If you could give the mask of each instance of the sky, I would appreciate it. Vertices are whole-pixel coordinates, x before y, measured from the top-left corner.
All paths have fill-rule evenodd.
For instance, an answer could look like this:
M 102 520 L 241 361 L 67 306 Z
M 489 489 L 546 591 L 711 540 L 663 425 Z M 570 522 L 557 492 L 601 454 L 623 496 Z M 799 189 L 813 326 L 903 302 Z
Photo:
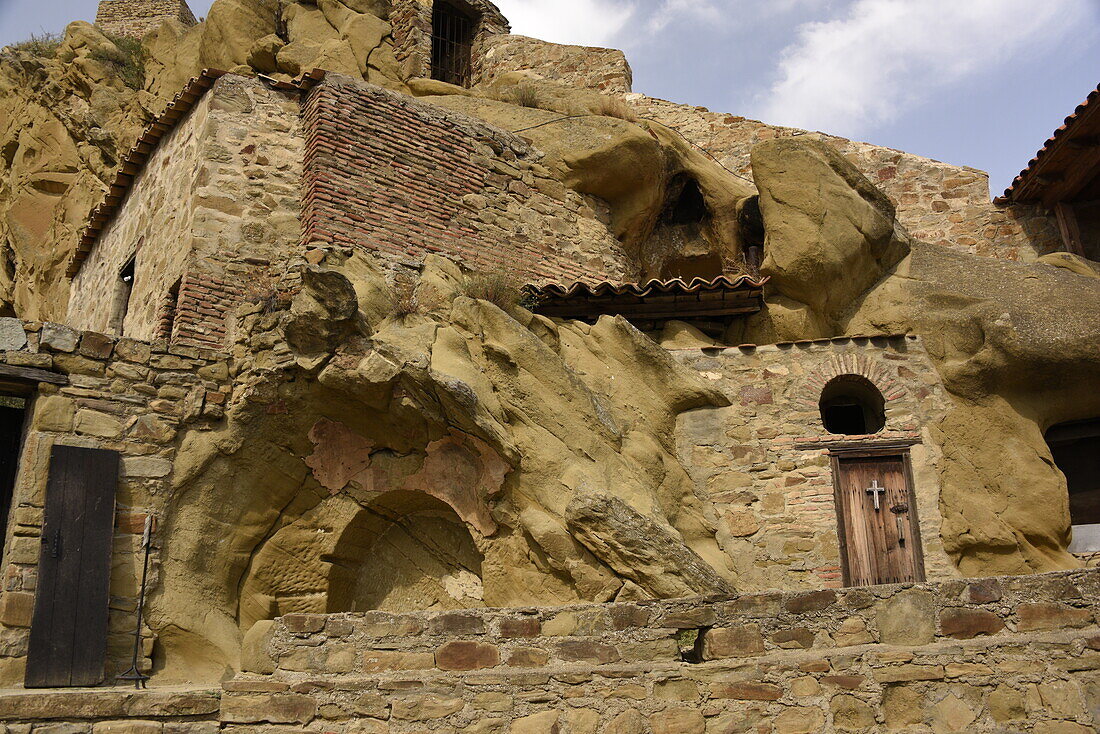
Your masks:
M 1100 0 L 496 0 L 517 33 L 559 42 L 623 48 L 634 70 L 635 92 L 779 124 L 821 131 L 989 171 L 994 196 L 1004 189 L 1064 119 L 1100 83 Z M 96 0 L 0 0 L 0 46 L 23 39 L 35 32 L 60 30 L 72 19 L 94 20 Z M 190 0 L 194 13 L 202 17 L 212 0 Z

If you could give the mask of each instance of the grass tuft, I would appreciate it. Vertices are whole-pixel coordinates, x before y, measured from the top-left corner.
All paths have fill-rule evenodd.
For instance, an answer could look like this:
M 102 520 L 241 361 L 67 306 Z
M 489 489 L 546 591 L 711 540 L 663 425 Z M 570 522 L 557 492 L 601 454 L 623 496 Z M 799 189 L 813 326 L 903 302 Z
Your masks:
M 116 75 L 120 77 L 125 85 L 132 89 L 139 90 L 143 88 L 145 83 L 145 51 L 140 40 L 106 33 L 104 35 L 112 42 L 117 50 L 95 49 L 88 56 L 94 60 L 104 64 L 114 71 Z
M 394 283 L 388 287 L 388 294 L 390 315 L 400 319 L 417 314 L 426 314 L 438 309 L 444 304 L 444 300 L 440 293 L 431 287 L 418 287 L 415 281 L 405 278 L 398 278 Z
M 540 96 L 536 87 L 530 84 L 520 84 L 510 91 L 509 95 L 509 101 L 518 106 L 530 108 L 540 108 Z
M 618 97 L 604 96 L 592 107 L 592 112 L 598 115 L 612 117 L 633 123 L 637 123 L 639 119 L 633 109 L 622 99 Z
M 525 280 L 516 272 L 499 270 L 472 273 L 467 277 L 464 289 L 464 295 L 492 303 L 507 312 L 518 306 L 531 309 L 537 306 L 537 300 L 527 288 Z

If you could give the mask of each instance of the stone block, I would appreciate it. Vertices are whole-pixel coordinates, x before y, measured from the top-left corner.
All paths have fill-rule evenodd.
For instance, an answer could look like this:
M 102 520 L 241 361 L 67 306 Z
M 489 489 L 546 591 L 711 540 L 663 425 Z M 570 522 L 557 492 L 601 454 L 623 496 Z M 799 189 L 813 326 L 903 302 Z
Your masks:
M 16 351 L 24 349 L 27 345 L 27 336 L 21 319 L 6 317 L 0 319 L 0 351 Z
M 513 667 L 541 667 L 547 664 L 550 655 L 545 651 L 540 649 L 528 647 L 519 647 L 512 650 L 508 658 L 507 665 Z
M 105 438 L 118 438 L 123 433 L 123 423 L 116 417 L 108 414 L 86 409 L 76 411 L 74 426 L 77 433 Z
M 389 701 L 378 694 L 366 692 L 359 696 L 356 700 L 354 706 L 354 711 L 361 716 L 380 719 L 385 719 L 389 717 L 390 707 Z
M 101 377 L 105 375 L 106 368 L 102 362 L 73 354 L 58 354 L 53 357 L 54 366 L 57 371 L 73 376 L 78 375 Z
M 931 708 L 931 724 L 934 732 L 960 732 L 971 731 L 970 726 L 978 716 L 966 701 L 952 693 Z
M 499 631 L 500 636 L 504 638 L 526 638 L 537 637 L 541 632 L 541 624 L 538 618 L 534 617 L 513 617 L 500 620 Z
M 790 707 L 783 710 L 774 720 L 774 731 L 778 734 L 815 734 L 824 730 L 825 722 L 825 715 L 820 709 L 811 707 Z
M 325 628 L 326 618 L 324 615 L 316 614 L 306 614 L 296 613 L 294 614 L 288 614 L 282 617 L 282 622 L 288 632 L 295 635 L 307 635 L 320 632 Z
M 823 611 L 836 602 L 836 592 L 832 590 L 821 590 L 798 594 L 787 599 L 783 606 L 786 611 L 793 614 L 802 614 Z
M 242 695 L 234 694 L 223 697 L 221 705 L 221 720 L 226 723 L 252 724 L 265 722 L 275 724 L 308 724 L 317 716 L 317 705 L 313 698 L 307 695 L 292 693 L 266 695 Z
M 949 608 L 942 611 L 940 615 L 940 627 L 942 635 L 958 639 L 970 639 L 982 635 L 992 635 L 1006 628 L 1000 616 L 986 610 L 963 608 Z
M 649 720 L 653 734 L 705 734 L 706 728 L 706 722 L 701 712 L 695 708 L 672 708 L 651 715 Z
M 561 730 L 559 723 L 560 713 L 556 711 L 545 711 L 520 718 L 513 721 L 509 730 L 510 734 L 558 734 Z
M 558 643 L 555 647 L 556 656 L 565 662 L 584 662 L 599 665 L 617 662 L 620 658 L 619 652 L 614 646 L 587 640 L 569 640 Z
M 736 681 L 732 682 L 716 682 L 711 684 L 710 689 L 712 698 L 723 699 L 773 701 L 778 700 L 782 695 L 782 690 L 779 686 L 768 683 Z
M 404 721 L 428 721 L 442 718 L 461 711 L 465 705 L 462 699 L 429 694 L 417 696 L 406 696 L 395 698 L 392 703 L 392 719 Z
M 875 725 L 875 714 L 871 707 L 857 697 L 845 694 L 832 697 L 830 707 L 832 714 L 833 724 L 836 729 L 842 731 L 860 731 Z
M 39 346 L 41 350 L 68 353 L 76 351 L 79 339 L 79 332 L 67 326 L 51 322 L 44 322 L 41 327 Z
M 638 734 L 645 731 L 645 721 L 641 713 L 634 709 L 627 709 L 614 717 L 603 730 L 602 734 Z
M 667 700 L 690 701 L 698 700 L 700 693 L 698 684 L 694 680 L 684 679 L 671 679 L 655 682 L 653 686 L 653 694 L 655 698 Z
M 124 720 L 122 721 L 106 721 L 96 722 L 92 727 L 92 734 L 161 734 L 163 727 L 162 722 L 143 720 Z
M 442 614 L 431 619 L 429 623 L 429 628 L 432 634 L 444 635 L 484 634 L 486 630 L 484 621 L 480 615 L 473 613 L 454 612 Z
M 876 608 L 875 622 L 879 632 L 880 641 L 886 644 L 917 646 L 931 643 L 935 636 L 935 602 L 931 593 L 918 590 L 906 590 L 879 603 Z
M 942 665 L 933 665 L 904 664 L 879 669 L 874 672 L 875 680 L 881 683 L 889 683 L 918 681 L 941 680 L 945 678 L 945 671 Z
M 623 630 L 635 627 L 649 627 L 652 612 L 647 608 L 631 604 L 616 604 L 609 609 L 609 614 L 613 630 Z
M 1003 591 L 999 583 L 994 579 L 985 579 L 972 583 L 968 584 L 965 596 L 967 602 L 973 604 L 984 604 L 999 601 L 1003 595 Z
M 79 354 L 94 359 L 108 359 L 113 352 L 115 341 L 112 337 L 95 332 L 84 332 L 80 340 L 79 349 Z
M 745 657 L 761 654 L 764 650 L 764 641 L 759 629 L 759 625 L 754 624 L 736 627 L 708 629 L 703 634 L 703 660 L 714 660 L 730 657 Z
M 1066 628 L 1077 628 L 1086 626 L 1092 623 L 1093 615 L 1090 610 L 1072 607 L 1068 605 L 1056 603 L 1032 603 L 1019 605 L 1016 610 L 1018 622 L 1017 629 L 1022 632 Z
M 891 730 L 903 729 L 909 726 L 923 723 L 925 714 L 924 698 L 921 692 L 916 686 L 888 686 L 883 694 L 882 706 L 887 728 Z
M 39 397 L 34 403 L 33 412 L 34 410 L 33 424 L 36 429 L 43 431 L 68 432 L 72 430 L 76 413 L 75 403 L 70 398 L 54 395 Z
M 243 671 L 260 674 L 270 674 L 274 672 L 276 667 L 275 661 L 270 652 L 270 643 L 273 632 L 274 620 L 262 620 L 257 622 L 244 634 L 241 650 L 241 666 Z
M 33 616 L 34 600 L 34 593 L 16 591 L 6 591 L 0 598 L 0 623 L 8 627 L 29 627 Z
M 717 619 L 713 608 L 707 605 L 695 608 L 671 612 L 662 616 L 657 622 L 656 626 L 664 628 L 685 629 L 698 628 L 713 625 Z
M 363 655 L 362 668 L 364 672 L 377 672 L 395 670 L 426 670 L 435 667 L 435 655 L 431 652 L 412 652 L 398 651 L 366 650 Z
M 771 635 L 771 641 L 779 647 L 783 649 L 807 649 L 812 647 L 814 643 L 815 637 L 814 633 L 810 630 L 804 627 L 789 628 L 791 629 L 779 630 Z
M 435 664 L 438 669 L 446 670 L 464 671 L 495 667 L 500 663 L 500 657 L 499 650 L 495 645 L 473 641 L 452 641 L 437 649 L 435 655 Z
M 830 685 L 849 690 L 856 690 L 860 688 L 865 680 L 864 676 L 858 675 L 827 675 L 821 677 L 820 682 L 827 685 Z
M 148 456 L 136 456 L 132 457 L 124 457 L 122 463 L 124 476 L 136 478 L 162 478 L 167 476 L 171 473 L 173 466 L 172 462 L 163 458 Z

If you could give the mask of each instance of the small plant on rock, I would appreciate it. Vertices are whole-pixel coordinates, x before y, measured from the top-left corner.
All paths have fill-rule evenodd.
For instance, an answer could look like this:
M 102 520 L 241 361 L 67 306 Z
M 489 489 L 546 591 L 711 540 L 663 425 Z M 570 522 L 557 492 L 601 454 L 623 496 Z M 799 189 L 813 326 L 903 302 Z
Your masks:
M 537 88 L 529 84 L 519 84 L 511 92 L 509 96 L 512 103 L 521 107 L 536 108 L 540 108 L 540 96 Z
M 114 49 L 93 49 L 88 56 L 94 60 L 104 64 L 120 77 L 125 85 L 136 90 L 144 88 L 145 79 L 145 52 L 140 40 L 111 34 L 103 34 L 114 44 Z
M 441 307 L 445 301 L 440 293 L 430 286 L 419 286 L 415 281 L 404 278 L 398 278 L 392 285 L 388 286 L 388 297 L 390 309 L 390 315 L 401 318 L 417 314 L 426 314 Z
M 592 106 L 592 112 L 597 115 L 613 117 L 632 123 L 637 123 L 639 119 L 633 109 L 621 97 L 603 96 Z
M 506 311 L 513 309 L 518 306 L 530 309 L 537 306 L 537 300 L 520 274 L 502 269 L 472 273 L 467 277 L 463 293 L 470 297 L 487 301 Z
M 63 40 L 61 34 L 55 33 L 44 32 L 39 34 L 32 34 L 30 38 L 24 41 L 14 44 L 9 48 L 30 54 L 37 57 L 53 57 Z

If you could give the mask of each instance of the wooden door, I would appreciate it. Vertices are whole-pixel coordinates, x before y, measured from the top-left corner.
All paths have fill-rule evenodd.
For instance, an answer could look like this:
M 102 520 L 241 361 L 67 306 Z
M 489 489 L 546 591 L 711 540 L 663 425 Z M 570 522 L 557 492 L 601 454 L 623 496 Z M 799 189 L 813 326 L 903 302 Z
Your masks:
M 115 497 L 119 468 L 119 455 L 114 451 L 57 445 L 52 448 L 48 481 L 38 580 L 25 678 L 25 687 L 95 686 L 104 680 L 108 615 L 110 565 L 115 511 Z
M 846 585 L 853 586 L 920 581 L 924 580 L 923 559 L 907 457 L 900 455 L 869 456 L 847 455 L 833 458 L 843 573 Z

